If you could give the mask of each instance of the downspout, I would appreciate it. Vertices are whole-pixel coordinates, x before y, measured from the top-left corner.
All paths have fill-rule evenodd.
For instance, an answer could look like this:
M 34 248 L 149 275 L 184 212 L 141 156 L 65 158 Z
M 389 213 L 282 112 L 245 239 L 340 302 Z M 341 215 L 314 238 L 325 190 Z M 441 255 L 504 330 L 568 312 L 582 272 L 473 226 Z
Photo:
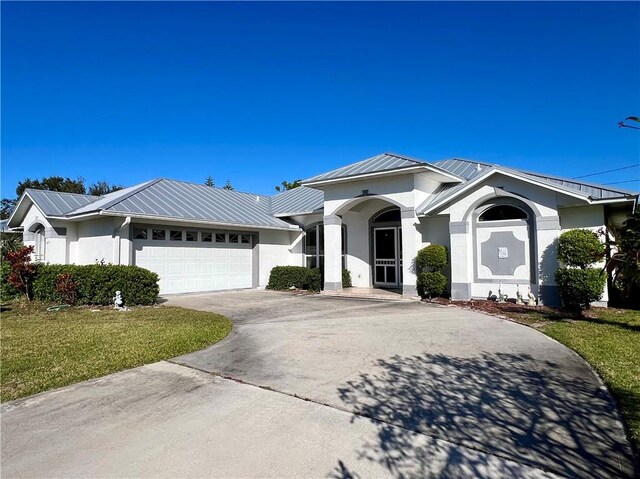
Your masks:
M 127 216 L 121 225 L 114 231 L 114 235 L 117 239 L 118 243 L 117 252 L 117 264 L 122 264 L 121 255 L 122 237 L 121 233 L 122 229 L 130 225 L 132 219 L 131 216 Z

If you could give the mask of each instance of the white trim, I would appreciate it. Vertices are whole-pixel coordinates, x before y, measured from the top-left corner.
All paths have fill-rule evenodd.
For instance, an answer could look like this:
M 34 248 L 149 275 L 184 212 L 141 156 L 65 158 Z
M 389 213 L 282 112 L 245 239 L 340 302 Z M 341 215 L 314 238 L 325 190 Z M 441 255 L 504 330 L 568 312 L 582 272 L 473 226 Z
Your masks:
M 557 188 L 547 184 L 534 180 L 530 178 L 521 176 L 512 172 L 500 169 L 501 168 L 495 168 L 471 181 L 450 197 L 444 199 L 430 206 L 419 214 L 421 216 L 425 216 L 441 206 L 445 205 L 461 195 L 463 193 L 474 187 L 479 183 L 487 179 L 495 174 L 500 174 L 547 189 L 584 201 L 589 204 L 593 203 L 590 197 L 576 193 L 571 192 L 561 188 Z
M 418 165 L 414 166 L 404 167 L 389 170 L 368 173 L 356 174 L 348 176 L 311 181 L 300 183 L 304 186 L 310 187 L 314 186 L 334 183 L 347 182 L 366 178 L 384 176 L 393 176 L 403 174 L 409 172 L 421 170 L 427 170 L 452 179 L 454 182 L 461 183 L 463 180 L 446 172 L 434 168 L 427 165 Z

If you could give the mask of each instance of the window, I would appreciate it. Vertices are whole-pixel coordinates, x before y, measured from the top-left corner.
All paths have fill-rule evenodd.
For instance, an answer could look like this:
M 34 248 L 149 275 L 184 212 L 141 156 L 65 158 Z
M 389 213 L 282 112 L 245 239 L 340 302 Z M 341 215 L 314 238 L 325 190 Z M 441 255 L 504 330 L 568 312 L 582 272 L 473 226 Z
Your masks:
M 479 216 L 478 221 L 482 222 L 485 221 L 496 221 L 520 219 L 527 219 L 528 217 L 525 211 L 517 207 L 509 205 L 498 205 L 489 208 L 486 210 Z
M 215 242 L 218 243 L 225 243 L 226 241 L 226 234 L 219 234 L 219 233 L 215 235 Z
M 213 240 L 213 234 L 208 232 L 203 232 L 201 233 L 202 237 L 202 242 L 212 242 Z
M 198 240 L 198 232 L 194 231 L 187 231 L 186 234 L 186 241 L 190 242 L 194 242 Z
M 317 225 L 311 226 L 304 231 L 306 232 L 304 245 L 305 255 L 305 263 L 308 268 L 318 268 L 322 269 L 324 266 L 324 227 L 322 223 Z M 345 255 L 346 249 L 346 229 L 345 225 L 342 225 L 342 248 L 341 252 L 342 258 L 342 267 L 346 269 L 346 259 Z
M 400 211 L 398 208 L 386 211 L 379 214 L 374 218 L 372 222 L 377 223 L 401 222 L 401 216 Z
M 34 258 L 35 262 L 44 262 L 45 260 L 46 239 L 45 230 L 44 226 L 39 225 L 35 231 L 34 230 L 35 235 Z
M 166 230 L 162 229 L 153 229 L 152 232 L 152 239 L 155 240 L 166 240 Z
M 241 243 L 248 244 L 252 243 L 249 235 L 240 235 L 241 241 Z
M 235 234 L 229 234 L 229 242 L 232 243 L 238 243 L 239 241 L 239 235 Z
M 147 229 L 145 228 L 134 228 L 133 233 L 134 239 L 139 239 L 146 240 L 147 238 Z
M 177 231 L 173 230 L 171 231 L 170 232 L 170 240 L 173 241 L 182 241 L 182 231 Z

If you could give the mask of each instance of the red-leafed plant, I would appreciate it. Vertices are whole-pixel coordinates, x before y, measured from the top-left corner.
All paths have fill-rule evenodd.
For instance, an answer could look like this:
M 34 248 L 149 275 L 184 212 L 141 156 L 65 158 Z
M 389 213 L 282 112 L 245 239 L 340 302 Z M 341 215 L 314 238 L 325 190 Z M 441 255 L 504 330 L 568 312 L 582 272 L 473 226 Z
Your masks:
M 7 252 L 5 257 L 10 265 L 10 271 L 7 280 L 15 289 L 25 295 L 26 299 L 30 299 L 32 294 L 32 283 L 36 273 L 36 265 L 31 260 L 31 255 L 34 250 L 34 246 L 25 246 L 16 250 Z
M 72 276 L 67 273 L 62 273 L 57 276 L 55 286 L 56 291 L 62 298 L 65 303 L 71 305 L 75 305 L 77 298 L 77 284 L 73 280 Z

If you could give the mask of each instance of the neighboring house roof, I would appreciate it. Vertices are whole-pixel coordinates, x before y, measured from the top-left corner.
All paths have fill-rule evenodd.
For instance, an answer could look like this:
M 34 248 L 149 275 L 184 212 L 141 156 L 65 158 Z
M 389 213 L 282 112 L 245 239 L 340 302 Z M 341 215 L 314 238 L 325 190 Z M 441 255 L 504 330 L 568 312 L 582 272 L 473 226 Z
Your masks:
M 324 204 L 324 192 L 316 189 L 301 186 L 296 188 L 282 192 L 271 198 L 271 212 L 274 216 L 279 217 L 307 214 L 323 210 Z
M 44 190 L 30 189 L 26 189 L 25 192 L 37 205 L 44 215 L 49 216 L 63 216 L 76 209 L 82 207 L 98 200 L 101 197 L 88 195 L 59 192 Z
M 307 179 L 302 182 L 304 184 L 312 184 L 320 182 L 327 182 L 333 180 L 347 179 L 360 176 L 394 172 L 402 170 L 417 169 L 423 169 L 435 171 L 448 177 L 454 182 L 458 182 L 462 179 L 456 175 L 440 168 L 433 164 L 393 153 L 385 153 L 330 171 Z

